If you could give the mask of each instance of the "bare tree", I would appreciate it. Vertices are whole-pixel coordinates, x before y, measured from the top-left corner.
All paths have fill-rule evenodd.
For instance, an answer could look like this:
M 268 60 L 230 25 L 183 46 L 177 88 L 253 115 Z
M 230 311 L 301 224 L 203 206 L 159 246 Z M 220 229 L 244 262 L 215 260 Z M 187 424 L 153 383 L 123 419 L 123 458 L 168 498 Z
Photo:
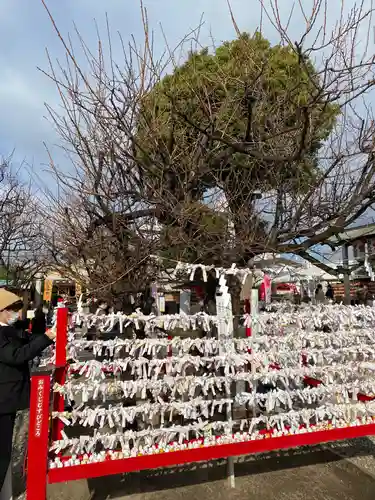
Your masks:
M 149 258 L 156 248 L 153 227 L 143 224 L 143 230 L 136 224 L 132 224 L 114 212 L 111 218 L 106 210 L 105 214 L 100 209 L 107 206 L 103 203 L 97 204 L 97 198 L 88 194 L 86 187 L 79 191 L 60 198 L 50 193 L 49 202 L 53 201 L 53 209 L 49 213 L 49 224 L 45 227 L 44 239 L 50 267 L 59 271 L 104 300 L 116 300 L 122 308 L 126 305 L 130 294 L 145 290 L 153 276 L 157 275 L 157 263 Z
M 186 36 L 174 51 L 167 47 L 166 57 L 155 59 L 145 8 L 141 5 L 145 34 L 143 46 L 123 43 L 123 62 L 114 61 L 108 26 L 109 59 L 104 57 L 103 40 L 98 39 L 99 53 L 93 54 L 77 31 L 78 40 L 86 60 L 79 62 L 72 44 L 63 38 L 46 5 L 42 0 L 66 52 L 66 64 L 51 65 L 45 74 L 56 83 L 64 110 L 60 113 L 48 107 L 49 116 L 61 137 L 72 167 L 69 172 L 58 170 L 51 156 L 51 166 L 59 185 L 59 199 L 55 212 L 61 235 L 57 253 L 70 268 L 73 261 L 84 262 L 87 274 L 101 268 L 100 286 L 108 286 L 129 272 L 148 273 L 149 269 L 142 266 L 148 254 L 178 248 L 180 256 L 187 247 L 193 260 L 226 263 L 235 260 L 242 263 L 262 252 L 290 252 L 305 258 L 332 272 L 313 255 L 315 250 L 368 212 L 375 200 L 374 130 L 372 111 L 364 100 L 375 84 L 373 58 L 368 49 L 372 7 L 365 9 L 365 1 L 354 7 L 345 18 L 343 3 L 339 21 L 331 31 L 327 23 L 327 1 L 314 0 L 308 13 L 300 1 L 300 16 L 304 19 L 305 29 L 297 43 L 290 35 L 290 17 L 282 22 L 278 0 L 261 1 L 262 15 L 278 32 L 281 46 L 293 67 L 293 74 L 286 89 L 270 100 L 269 83 L 274 71 L 271 57 L 261 59 L 256 71 L 234 75 L 221 74 L 214 57 L 209 60 L 217 79 L 203 78 L 193 58 L 210 57 L 210 51 L 193 52 L 189 61 L 194 72 L 175 71 L 166 81 L 165 73 L 179 67 L 177 56 L 181 49 L 199 47 L 199 28 Z M 261 34 L 242 36 L 232 15 L 238 38 L 230 57 L 235 58 L 239 48 L 252 51 Z M 208 200 L 214 191 L 223 197 L 224 209 L 220 214 Z M 201 235 L 208 234 L 207 210 L 220 219 L 205 242 Z M 323 135 L 321 128 L 329 113 L 332 122 Z M 234 94 L 227 90 L 235 79 L 237 85 Z M 245 128 L 236 127 L 239 112 Z M 66 243 L 74 250 L 67 256 Z M 73 231 L 74 244 L 67 240 Z M 100 257 L 105 246 L 107 256 Z
M 9 284 L 17 286 L 29 284 L 44 263 L 45 253 L 43 243 L 43 236 L 42 220 L 38 216 L 38 204 L 32 193 L 30 185 L 22 181 L 19 176 L 19 172 L 11 168 L 11 158 L 3 158 L 0 162 L 0 215 L 1 219 L 0 230 L 0 264 L 3 276 Z

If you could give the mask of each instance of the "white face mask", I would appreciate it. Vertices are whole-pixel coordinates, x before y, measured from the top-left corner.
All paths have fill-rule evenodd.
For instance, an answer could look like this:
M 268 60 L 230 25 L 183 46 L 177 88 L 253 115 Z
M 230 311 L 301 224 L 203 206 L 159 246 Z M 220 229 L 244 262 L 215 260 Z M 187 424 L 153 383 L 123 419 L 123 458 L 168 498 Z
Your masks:
M 17 312 L 13 311 L 11 313 L 10 311 L 9 317 L 7 321 L 7 324 L 10 326 L 14 325 L 19 319 L 19 314 Z

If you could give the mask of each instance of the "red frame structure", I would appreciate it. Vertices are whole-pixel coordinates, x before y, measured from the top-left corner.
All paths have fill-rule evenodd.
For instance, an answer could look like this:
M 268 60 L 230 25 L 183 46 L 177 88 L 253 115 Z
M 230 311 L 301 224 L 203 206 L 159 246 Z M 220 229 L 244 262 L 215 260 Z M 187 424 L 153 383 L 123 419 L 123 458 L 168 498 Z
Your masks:
M 370 424 L 355 427 L 339 428 L 323 431 L 308 432 L 301 434 L 250 441 L 185 450 L 118 460 L 109 460 L 102 462 L 49 470 L 48 475 L 48 482 L 53 483 L 118 474 L 196 462 L 202 462 L 236 456 L 267 452 L 284 449 L 289 449 L 298 447 L 367 436 L 375 434 L 375 424 Z
M 31 393 L 28 442 L 27 481 L 26 487 L 27 495 L 27 500 L 46 500 L 46 484 L 48 456 L 50 417 L 51 371 L 40 371 L 33 374 L 31 382 Z
M 51 420 L 51 409 L 61 412 L 64 408 L 64 397 L 56 393 L 51 399 L 51 391 L 52 381 L 63 385 L 65 381 L 67 362 L 66 358 L 68 315 L 68 308 L 58 308 L 57 315 L 56 366 L 50 369 L 33 373 L 31 381 L 31 392 L 28 455 L 27 500 L 46 500 L 46 490 L 47 484 L 58 483 L 75 480 L 91 478 L 190 463 L 207 461 L 243 455 L 268 452 L 276 450 L 293 448 L 371 435 L 375 435 L 375 423 L 348 427 L 314 431 L 312 427 L 299 434 L 295 434 L 279 437 L 274 437 L 269 433 L 264 434 L 263 438 L 256 440 L 176 451 L 115 460 L 108 459 L 102 462 L 88 463 L 79 465 L 48 469 L 48 451 L 51 440 L 59 439 L 63 425 L 58 419 Z M 321 383 L 313 379 L 307 383 Z M 363 397 L 373 399 L 368 396 Z

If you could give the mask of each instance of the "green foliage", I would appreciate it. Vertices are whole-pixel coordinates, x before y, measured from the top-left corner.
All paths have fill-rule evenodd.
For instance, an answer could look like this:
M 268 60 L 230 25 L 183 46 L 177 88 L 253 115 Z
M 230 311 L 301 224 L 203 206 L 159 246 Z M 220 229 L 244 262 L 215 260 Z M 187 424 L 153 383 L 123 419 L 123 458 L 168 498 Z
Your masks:
M 214 211 L 202 203 L 196 202 L 183 205 L 180 214 L 180 225 L 164 226 L 160 239 L 162 248 L 161 253 L 162 257 L 173 260 L 179 260 L 189 262 L 203 262 L 207 264 L 219 264 L 229 244 L 229 237 L 228 220 L 225 215 Z
M 305 58 L 301 59 L 292 47 L 278 45 L 273 46 L 257 32 L 252 36 L 244 34 L 234 41 L 226 42 L 211 53 L 206 49 L 190 54 L 186 62 L 161 80 L 144 99 L 139 121 L 138 136 L 141 147 L 138 153 L 149 165 L 149 175 L 161 176 L 160 165 L 163 161 L 166 169 L 172 166 L 176 171 L 196 170 L 202 189 L 236 178 L 253 189 L 274 187 L 276 183 L 292 181 L 294 186 L 298 187 L 310 180 L 316 168 L 315 155 L 322 142 L 329 136 L 339 111 L 337 107 L 327 104 L 327 96 L 322 95 L 319 78 L 311 61 Z M 297 164 L 271 164 L 256 160 L 245 154 L 232 151 L 225 163 L 218 161 L 219 155 L 228 147 L 213 139 L 202 149 L 198 160 L 195 153 L 202 134 L 198 128 L 226 135 L 232 142 L 257 144 L 260 153 L 276 155 L 279 150 L 281 156 L 295 149 L 301 136 L 304 120 L 303 111 L 307 107 L 309 111 L 311 140 L 302 161 Z
M 11 282 L 15 279 L 16 275 L 16 273 L 14 269 L 5 267 L 6 266 L 0 266 L 0 281 L 6 281 Z
M 0 269 L 0 280 L 6 280 L 8 278 L 9 274 L 9 269 L 8 271 L 5 267 L 1 266 Z
M 164 77 L 143 97 L 139 110 L 135 154 L 140 161 L 145 183 L 149 188 L 150 199 L 154 198 L 159 208 L 159 221 L 166 227 L 163 236 L 165 256 L 184 260 L 209 262 L 224 255 L 229 237 L 227 229 L 218 229 L 214 212 L 202 213 L 204 194 L 209 188 L 219 188 L 224 191 L 228 205 L 228 213 L 234 225 L 235 240 L 232 244 L 238 261 L 245 262 L 255 253 L 263 252 L 270 222 L 254 214 L 253 191 L 269 192 L 276 189 L 281 193 L 303 192 L 309 188 L 318 174 L 317 153 L 323 143 L 330 135 L 339 113 L 339 108 L 331 103 L 312 61 L 297 53 L 294 47 L 278 45 L 272 46 L 259 32 L 252 35 L 244 34 L 234 41 L 224 43 L 212 53 L 207 49 L 189 54 L 186 62 Z M 297 160 L 284 161 L 279 158 L 292 157 L 296 151 L 302 152 Z M 185 215 L 195 206 L 200 206 L 194 217 Z

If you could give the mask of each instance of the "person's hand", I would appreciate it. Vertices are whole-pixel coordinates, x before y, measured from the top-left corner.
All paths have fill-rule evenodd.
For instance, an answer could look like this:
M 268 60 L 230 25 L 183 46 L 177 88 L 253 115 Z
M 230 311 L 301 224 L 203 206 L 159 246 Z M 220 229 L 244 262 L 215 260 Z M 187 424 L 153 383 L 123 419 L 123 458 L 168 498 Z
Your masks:
M 49 337 L 51 341 L 52 340 L 54 341 L 56 338 L 56 332 L 54 328 L 50 328 L 52 329 L 48 329 L 46 332 L 47 337 Z

